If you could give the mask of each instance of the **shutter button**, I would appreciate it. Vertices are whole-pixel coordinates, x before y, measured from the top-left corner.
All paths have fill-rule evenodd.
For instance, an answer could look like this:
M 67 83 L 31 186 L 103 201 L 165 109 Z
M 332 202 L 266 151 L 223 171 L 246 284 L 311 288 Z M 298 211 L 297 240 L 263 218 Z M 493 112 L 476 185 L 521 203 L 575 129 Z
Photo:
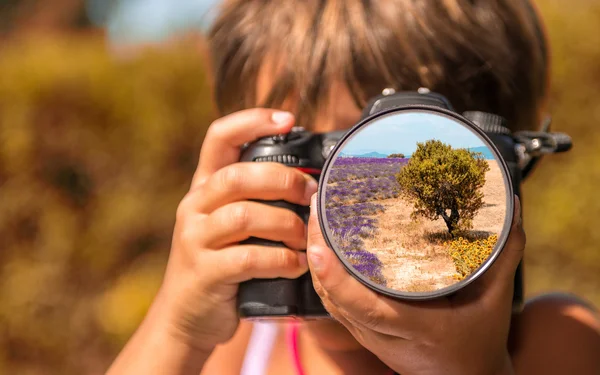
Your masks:
M 301 137 L 301 133 L 305 131 L 306 130 L 302 127 L 293 127 L 290 132 L 291 133 L 285 134 L 281 134 L 273 136 L 272 135 L 272 140 L 276 143 L 281 143 L 300 138 Z
M 302 133 L 306 132 L 306 130 L 302 127 L 296 126 L 291 129 L 290 133 L 287 134 L 287 141 L 298 139 L 302 137 Z

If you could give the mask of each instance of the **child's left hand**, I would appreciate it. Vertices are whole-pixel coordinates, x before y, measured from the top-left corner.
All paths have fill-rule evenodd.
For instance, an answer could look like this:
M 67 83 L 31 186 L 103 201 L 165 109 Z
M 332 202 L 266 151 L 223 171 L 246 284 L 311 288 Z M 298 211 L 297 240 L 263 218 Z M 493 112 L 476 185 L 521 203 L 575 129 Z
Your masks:
M 507 348 L 507 343 L 511 318 L 514 277 L 518 265 L 523 255 L 525 236 L 521 223 L 521 209 L 519 200 L 515 196 L 515 211 L 510 236 L 502 252 L 489 270 L 477 280 L 452 296 L 431 301 L 419 302 L 400 301 L 381 295 L 365 286 L 348 273 L 333 251 L 326 245 L 319 227 L 314 195 L 311 204 L 311 215 L 308 227 L 308 244 L 307 249 L 314 286 L 329 313 L 348 329 L 358 342 L 401 375 L 495 375 L 514 374 Z

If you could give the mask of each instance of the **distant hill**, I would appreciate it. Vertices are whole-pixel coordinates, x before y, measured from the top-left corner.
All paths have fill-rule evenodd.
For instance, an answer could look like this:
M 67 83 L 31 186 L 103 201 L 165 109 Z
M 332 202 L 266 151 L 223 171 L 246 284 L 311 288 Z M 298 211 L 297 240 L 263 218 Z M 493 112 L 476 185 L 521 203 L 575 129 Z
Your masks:
M 384 153 L 373 151 L 369 152 L 363 153 L 348 154 L 343 152 L 338 153 L 340 157 L 346 157 L 365 158 L 386 158 L 393 153 Z M 406 158 L 410 157 L 410 155 L 407 155 Z
M 376 152 L 368 152 L 370 153 L 366 153 L 357 155 L 351 155 L 355 157 L 366 158 L 386 158 L 388 154 L 384 154 Z
M 379 153 L 379 152 L 372 151 L 372 152 L 354 154 L 350 154 L 342 152 L 339 153 L 339 156 L 344 157 L 366 158 L 386 158 L 388 154 Z
M 354 153 L 350 154 L 342 152 L 338 153 L 340 157 L 345 157 L 368 158 L 384 158 L 393 153 L 384 153 L 373 151 L 369 152 L 361 153 Z M 474 152 L 481 153 L 486 160 L 495 159 L 493 153 L 489 148 L 485 146 L 480 146 L 482 147 L 469 148 L 469 151 Z M 405 154 L 405 158 L 410 158 L 412 154 Z
M 398 153 L 399 151 L 391 149 L 378 149 L 360 148 L 362 149 L 346 150 L 339 153 L 339 156 L 346 157 L 355 157 L 376 158 L 385 158 L 389 155 L 394 153 Z

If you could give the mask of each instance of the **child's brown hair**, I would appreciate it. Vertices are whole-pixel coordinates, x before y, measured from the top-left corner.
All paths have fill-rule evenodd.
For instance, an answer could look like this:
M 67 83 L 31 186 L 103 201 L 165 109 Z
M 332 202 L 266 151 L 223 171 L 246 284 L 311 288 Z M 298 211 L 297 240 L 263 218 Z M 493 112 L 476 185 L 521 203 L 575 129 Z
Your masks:
M 504 116 L 513 130 L 537 128 L 537 110 L 546 90 L 548 70 L 548 54 L 541 25 L 531 4 L 523 0 L 280 0 L 227 0 L 223 5 L 209 35 L 215 84 L 214 91 L 218 109 L 223 115 L 250 107 L 281 107 L 285 100 L 293 97 L 298 124 L 310 128 L 317 112 L 326 106 L 334 81 L 347 85 L 357 105 L 362 108 L 369 99 L 388 87 L 399 90 L 415 90 L 423 86 L 447 96 L 457 111 L 474 110 L 490 111 Z M 258 102 L 257 83 L 261 74 L 269 74 L 274 83 L 266 100 Z M 265 72 L 268 66 L 273 70 Z

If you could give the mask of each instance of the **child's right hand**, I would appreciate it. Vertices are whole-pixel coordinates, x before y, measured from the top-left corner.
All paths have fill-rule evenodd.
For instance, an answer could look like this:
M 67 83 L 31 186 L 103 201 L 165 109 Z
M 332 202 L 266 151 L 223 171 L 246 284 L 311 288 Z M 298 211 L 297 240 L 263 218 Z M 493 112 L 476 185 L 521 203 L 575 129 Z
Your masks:
M 297 278 L 308 270 L 305 252 L 306 244 L 306 225 L 298 215 L 289 210 L 270 206 L 249 200 L 285 200 L 292 203 L 309 206 L 311 195 L 317 191 L 317 183 L 312 177 L 297 170 L 277 163 L 239 163 L 240 148 L 243 144 L 264 136 L 289 132 L 295 120 L 290 113 L 266 109 L 252 109 L 238 112 L 219 119 L 210 126 L 203 144 L 198 167 L 190 190 L 179 205 L 171 250 L 164 281 L 155 304 L 161 304 L 157 309 L 163 312 L 175 333 L 195 347 L 207 351 L 232 337 L 239 322 L 236 306 L 238 283 L 254 278 Z M 251 236 L 284 243 L 286 247 L 268 247 L 253 245 L 239 245 L 239 242 Z

